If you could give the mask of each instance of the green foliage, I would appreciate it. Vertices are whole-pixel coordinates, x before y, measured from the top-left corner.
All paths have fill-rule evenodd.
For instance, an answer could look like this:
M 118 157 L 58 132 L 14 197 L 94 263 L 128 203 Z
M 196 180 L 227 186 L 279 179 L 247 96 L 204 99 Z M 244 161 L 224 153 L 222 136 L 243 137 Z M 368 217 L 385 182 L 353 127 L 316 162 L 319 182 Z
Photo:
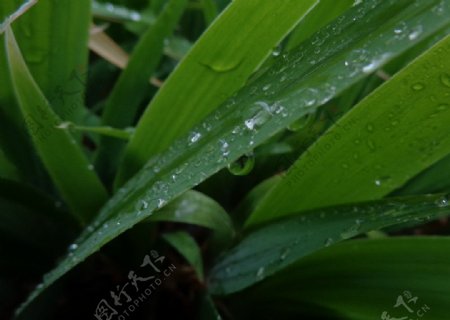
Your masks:
M 0 175 L 0 317 L 23 319 L 108 319 L 124 318 L 127 311 L 136 319 L 389 319 L 407 317 L 440 320 L 448 316 L 449 276 L 449 173 L 450 142 L 448 131 L 450 112 L 450 3 L 445 0 L 371 0 L 359 1 L 167 0 L 135 1 L 5 0 L 0 3 Z M 121 55 L 123 72 L 88 51 L 98 32 L 105 32 L 120 51 L 110 50 L 109 55 Z

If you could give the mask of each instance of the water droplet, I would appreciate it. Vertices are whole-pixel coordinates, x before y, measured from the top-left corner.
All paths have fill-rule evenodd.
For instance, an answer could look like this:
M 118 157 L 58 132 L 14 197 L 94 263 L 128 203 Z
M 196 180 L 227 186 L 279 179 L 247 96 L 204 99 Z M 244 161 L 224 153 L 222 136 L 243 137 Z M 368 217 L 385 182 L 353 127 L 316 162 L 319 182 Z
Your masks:
M 372 124 L 368 124 L 367 127 L 367 131 L 369 132 L 373 132 L 374 130 L 374 128 Z
M 272 56 L 277 57 L 281 54 L 282 50 L 282 49 L 281 45 L 277 46 L 272 52 Z
M 254 155 L 252 152 L 246 154 L 242 156 L 237 160 L 232 163 L 228 166 L 229 171 L 234 175 L 241 176 L 249 174 L 253 168 L 255 163 Z
M 141 19 L 141 15 L 137 12 L 132 12 L 130 16 L 133 21 L 139 21 Z
M 420 25 L 416 27 L 412 30 L 412 31 L 408 36 L 409 40 L 411 40 L 411 41 L 415 40 L 421 35 L 423 31 L 423 27 Z
M 262 278 L 264 275 L 265 269 L 264 267 L 260 267 L 257 271 L 258 272 L 256 274 L 257 278 Z
M 158 202 L 157 207 L 160 208 L 162 208 L 165 204 L 166 206 L 167 201 L 163 199 L 158 199 Z
M 94 165 L 93 164 L 89 164 L 88 166 L 88 170 L 93 171 L 94 169 Z
M 368 140 L 368 141 L 367 143 L 370 150 L 375 151 L 376 149 L 376 148 L 375 144 L 373 140 Z
M 290 248 L 286 248 L 281 252 L 280 259 L 281 261 L 285 260 L 289 254 L 290 254 L 291 250 Z
M 192 132 L 189 137 L 189 145 L 191 145 L 197 142 L 201 137 L 201 133 L 197 132 Z
M 450 75 L 446 73 L 442 73 L 440 77 L 441 83 L 445 86 L 450 88 Z
M 265 91 L 269 90 L 271 86 L 271 84 L 266 84 L 268 85 L 263 86 L 262 90 Z
M 361 229 L 362 220 L 358 219 L 356 219 L 353 225 L 352 225 L 341 233 L 341 235 L 340 235 L 342 239 L 348 239 L 355 236 L 359 233 L 360 227 Z
M 73 251 L 77 250 L 78 246 L 78 244 L 74 243 L 72 244 L 70 244 L 68 248 L 69 253 L 70 252 L 75 252 Z
M 220 151 L 221 149 L 222 155 L 223 157 L 227 157 L 229 154 L 230 153 L 229 146 L 228 142 L 224 140 L 220 140 L 219 142 L 220 146 Z
M 440 198 L 436 201 L 436 203 L 438 206 L 439 207 L 447 207 L 449 205 L 448 198 L 445 196 L 444 196 Z
M 139 211 L 146 210 L 149 206 L 148 202 L 144 200 L 142 200 L 138 206 L 138 209 Z
M 424 89 L 425 88 L 424 84 L 420 83 L 416 83 L 414 84 L 413 84 L 411 88 L 415 91 L 420 91 Z
M 384 176 L 379 178 L 374 181 L 375 185 L 379 187 L 388 182 L 392 179 L 391 178 L 390 176 Z
M 331 238 L 327 238 L 324 243 L 324 246 L 327 247 L 331 246 L 334 242 L 335 241 Z
M 440 104 L 439 106 L 438 104 L 437 111 L 439 111 L 439 112 L 448 110 L 450 107 L 450 105 L 446 104 Z

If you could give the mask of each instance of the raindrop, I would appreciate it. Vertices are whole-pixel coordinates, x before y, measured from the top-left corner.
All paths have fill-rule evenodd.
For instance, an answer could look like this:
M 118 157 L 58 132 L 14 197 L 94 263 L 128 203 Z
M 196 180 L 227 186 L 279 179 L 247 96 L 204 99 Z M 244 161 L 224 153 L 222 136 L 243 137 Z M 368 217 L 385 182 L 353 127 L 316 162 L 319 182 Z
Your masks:
M 373 125 L 369 123 L 367 126 L 367 131 L 369 132 L 373 132 L 374 130 L 374 129 Z
M 450 105 L 446 104 L 440 104 L 439 106 L 438 104 L 437 111 L 445 111 L 449 109 L 450 107 Z
M 375 151 L 376 149 L 376 147 L 374 141 L 370 140 L 369 139 L 367 143 L 370 150 Z
M 246 154 L 242 156 L 237 160 L 230 164 L 229 164 L 228 168 L 230 172 L 234 175 L 241 176 L 249 174 L 253 168 L 255 163 L 254 155 L 253 152 Z
M 89 164 L 87 168 L 89 169 L 87 170 L 93 171 L 94 169 L 94 165 L 93 164 Z
M 445 86 L 450 88 L 450 75 L 446 73 L 442 73 L 440 77 L 441 83 Z
M 166 200 L 162 199 L 158 199 L 158 203 L 157 206 L 158 208 L 162 208 L 167 202 Z
M 413 84 L 411 88 L 415 91 L 420 91 L 424 89 L 426 87 L 421 83 L 417 83 Z
M 223 158 L 224 157 L 227 157 L 229 154 L 230 153 L 229 146 L 228 142 L 224 140 L 221 140 L 219 141 L 220 145 L 220 149 L 222 153 Z
M 77 250 L 78 246 L 78 244 L 74 243 L 72 244 L 70 244 L 68 248 L 69 253 L 70 252 L 75 252 L 73 251 Z
M 290 248 L 286 248 L 281 252 L 280 259 L 281 261 L 285 260 L 290 253 L 291 249 Z
M 135 12 L 131 13 L 131 19 L 134 21 L 139 21 L 141 18 L 140 14 L 138 12 Z
M 415 40 L 421 35 L 423 31 L 423 27 L 419 25 L 420 26 L 418 26 L 410 33 L 408 37 L 411 41 Z
M 140 203 L 139 207 L 139 211 L 141 211 L 147 209 L 149 206 L 148 202 L 144 200 L 143 199 Z
M 440 198 L 436 201 L 436 203 L 438 206 L 439 207 L 447 207 L 449 205 L 448 200 L 449 199 L 445 196 L 444 196 Z
M 260 267 L 257 271 L 256 275 L 258 278 L 262 278 L 264 275 L 265 269 L 264 267 Z
M 201 133 L 197 132 L 193 132 L 189 137 L 189 145 L 191 145 L 197 142 L 201 137 Z
M 335 241 L 331 238 L 327 238 L 324 243 L 324 246 L 327 247 L 331 246 L 334 242 Z

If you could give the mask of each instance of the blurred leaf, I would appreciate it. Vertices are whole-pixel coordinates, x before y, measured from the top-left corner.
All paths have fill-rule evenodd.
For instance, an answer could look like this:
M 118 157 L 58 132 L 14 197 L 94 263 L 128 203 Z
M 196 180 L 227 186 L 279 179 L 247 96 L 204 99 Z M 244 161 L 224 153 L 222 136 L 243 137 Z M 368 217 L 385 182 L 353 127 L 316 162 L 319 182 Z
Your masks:
M 260 315 L 287 318 L 308 316 L 308 319 L 326 314 L 326 319 L 373 320 L 381 319 L 384 312 L 397 319 L 404 316 L 434 320 L 445 319 L 448 315 L 448 297 L 450 293 L 450 267 L 450 258 L 448 254 L 450 239 L 446 237 L 436 237 L 422 238 L 414 237 L 351 241 L 329 248 L 301 260 L 287 269 L 257 286 L 232 299 L 237 312 L 242 311 L 236 319 L 245 319 L 246 311 L 252 310 L 251 316 L 256 318 Z M 417 301 L 408 303 L 415 313 L 410 313 L 402 306 L 395 308 L 400 295 L 407 304 L 412 297 L 417 297 Z M 251 306 L 266 306 L 262 308 L 255 308 Z
M 283 2 L 236 0 L 220 16 L 203 35 L 169 78 L 153 100 L 140 120 L 135 134 L 126 151 L 124 161 L 120 169 L 117 181 L 120 186 L 141 168 L 149 158 L 167 149 L 174 140 L 184 134 L 195 124 L 216 108 L 245 83 L 249 76 L 267 56 L 275 45 L 287 34 L 317 1 L 307 0 L 300 2 L 296 0 L 288 0 Z M 151 141 L 146 137 L 152 137 Z
M 434 195 L 382 200 L 366 203 L 316 210 L 306 214 L 288 217 L 268 225 L 251 233 L 219 260 L 211 270 L 209 282 L 209 291 L 214 294 L 224 295 L 236 292 L 257 283 L 278 272 L 302 258 L 323 248 L 366 232 L 410 221 L 427 221 L 434 218 L 450 214 L 450 208 L 447 196 Z
M 199 280 L 203 281 L 204 277 L 203 270 L 203 264 L 201 251 L 199 247 L 194 238 L 185 232 L 175 232 L 173 233 L 164 234 L 163 238 L 182 255 L 193 268 L 198 276 Z
M 12 29 L 8 27 L 5 40 L 11 76 L 16 95 L 20 105 L 23 116 L 35 146 L 41 158 L 59 190 L 62 196 L 77 216 L 83 222 L 88 222 L 94 215 L 107 198 L 106 192 L 84 155 L 70 134 L 55 128 L 62 120 L 54 113 L 28 70 L 14 36 Z
M 450 36 L 442 41 L 366 98 L 343 117 L 329 130 L 296 162 L 292 166 L 281 182 L 269 192 L 247 222 L 248 226 L 286 215 L 291 212 L 350 202 L 363 201 L 381 198 L 402 185 L 417 174 L 450 153 L 450 140 L 447 123 L 450 119 L 450 105 L 446 96 L 450 91 L 450 81 L 447 85 L 443 79 L 450 78 L 450 60 L 445 59 L 450 50 Z M 420 126 L 422 130 L 414 130 Z

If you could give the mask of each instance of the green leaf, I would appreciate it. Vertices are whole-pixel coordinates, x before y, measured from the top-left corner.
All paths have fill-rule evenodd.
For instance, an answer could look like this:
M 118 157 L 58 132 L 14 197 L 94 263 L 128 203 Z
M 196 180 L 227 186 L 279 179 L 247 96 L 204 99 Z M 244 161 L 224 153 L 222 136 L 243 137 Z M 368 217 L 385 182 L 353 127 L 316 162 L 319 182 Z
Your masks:
M 106 103 L 102 118 L 103 125 L 118 128 L 124 128 L 132 125 L 137 113 L 139 107 L 145 96 L 149 86 L 148 79 L 152 76 L 160 61 L 163 54 L 164 43 L 164 39 L 172 33 L 187 4 L 187 0 L 171 0 L 165 6 L 155 22 L 141 38 L 135 48 L 127 66 L 119 78 Z M 120 157 L 124 144 L 117 140 L 106 137 L 101 137 L 99 146 L 97 152 L 96 165 L 103 179 L 113 179 Z
M 172 233 L 164 234 L 163 238 L 181 254 L 189 263 L 194 269 L 199 279 L 199 280 L 203 281 L 204 277 L 203 270 L 203 264 L 201 251 L 199 247 L 194 238 L 185 232 L 176 232 Z
M 430 193 L 448 190 L 450 190 L 450 155 L 447 156 L 426 170 L 422 172 L 407 183 L 406 185 L 396 192 L 396 194 L 403 195 L 411 194 Z
M 450 4 L 436 0 L 431 3 L 421 1 L 371 0 L 363 2 L 362 7 L 351 9 L 345 16 L 321 31 L 334 34 L 327 42 L 317 46 L 306 43 L 284 57 L 279 57 L 274 65 L 260 78 L 251 83 L 192 130 L 189 134 L 175 142 L 167 152 L 150 160 L 141 172 L 120 189 L 103 208 L 93 223 L 86 229 L 78 248 L 71 257 L 66 257 L 59 266 L 47 275 L 44 285 L 33 292 L 21 309 L 22 310 L 47 287 L 104 245 L 138 223 L 151 216 L 155 211 L 226 166 L 290 124 L 340 93 L 365 76 L 364 67 L 376 61 L 381 64 L 411 47 L 422 37 L 428 36 L 449 22 L 450 16 L 446 14 Z M 416 39 L 410 40 L 408 36 L 391 38 L 398 25 L 405 23 L 412 28 L 419 24 L 423 26 L 423 33 Z M 352 62 L 351 68 L 345 64 L 355 51 L 367 50 L 367 56 Z M 313 54 L 320 48 L 322 55 Z M 268 84 L 272 86 L 273 91 L 266 88 Z M 262 101 L 267 101 L 268 109 Z M 385 59 L 379 60 L 381 54 Z M 387 20 L 388 24 L 381 24 Z
M 341 0 L 337 1 L 331 0 L 320 0 L 319 4 L 311 10 L 311 11 L 298 25 L 289 37 L 289 40 L 286 45 L 285 49 L 289 51 L 296 47 L 320 29 L 342 14 L 354 4 L 355 0 Z M 326 38 L 323 38 L 319 41 L 325 41 Z
M 18 170 L 9 160 L 5 155 L 3 151 L 0 148 L 0 177 L 3 178 L 20 181 L 22 177 L 21 177 L 19 172 Z
M 281 182 L 269 192 L 247 222 L 247 226 L 259 223 L 294 212 L 331 205 L 376 199 L 383 197 L 402 185 L 417 174 L 450 153 L 450 138 L 447 133 L 450 116 L 450 105 L 446 96 L 450 91 L 450 87 L 443 79 L 450 78 L 450 60 L 444 58 L 450 53 L 450 37 L 447 37 L 367 97 L 343 117 L 294 163 Z M 422 130 L 414 130 L 420 126 Z
M 276 273 L 304 257 L 323 248 L 366 232 L 411 221 L 427 221 L 433 218 L 450 214 L 450 208 L 447 196 L 435 195 L 382 200 L 365 203 L 317 210 L 304 214 L 286 218 L 278 222 L 273 223 L 251 233 L 216 263 L 210 273 L 209 288 L 211 293 L 223 295 L 233 293 L 255 284 Z
M 107 194 L 101 183 L 89 164 L 83 153 L 69 133 L 55 128 L 62 120 L 53 112 L 44 96 L 28 70 L 14 36 L 12 29 L 8 27 L 5 38 L 5 42 L 12 81 L 26 124 L 35 146 L 41 158 L 62 196 L 80 220 L 85 223 L 90 220 L 107 199 Z
M 214 238 L 222 244 L 230 243 L 234 236 L 234 229 L 231 221 L 225 210 L 215 201 L 199 192 L 191 190 L 180 196 L 161 209 L 157 211 L 146 220 L 150 222 L 165 221 L 192 224 L 212 229 L 215 233 Z M 145 207 L 145 202 L 141 204 Z
M 124 161 L 120 169 L 117 182 L 121 185 L 141 168 L 150 157 L 167 149 L 175 139 L 184 134 L 209 113 L 215 109 L 241 87 L 278 42 L 287 34 L 317 1 L 313 0 L 298 1 L 288 0 L 283 2 L 235 0 L 220 16 L 203 35 L 169 78 L 153 100 L 140 120 L 135 134 L 126 151 Z
M 80 118 L 84 111 L 83 99 L 85 86 L 85 71 L 87 63 L 88 53 L 87 45 L 91 16 L 89 0 L 81 0 L 77 1 L 65 0 L 54 1 L 50 0 L 41 0 L 14 23 L 14 30 L 21 47 L 23 55 L 32 75 L 44 94 L 52 103 L 52 108 L 64 120 L 76 120 Z M 19 0 L 8 0 L 0 2 L 0 15 L 11 12 L 20 6 L 25 1 Z
M 445 319 L 448 315 L 448 297 L 450 293 L 450 267 L 450 258 L 447 253 L 450 247 L 450 238 L 446 237 L 404 238 L 350 241 L 324 250 L 302 260 L 261 284 L 232 299 L 231 303 L 245 316 L 245 309 L 252 310 L 252 317 L 258 317 L 258 308 L 248 307 L 266 305 L 264 316 L 274 315 L 285 318 L 304 316 L 323 316 L 327 319 L 372 320 L 381 319 L 384 312 L 395 318 L 408 317 L 435 320 Z M 415 311 L 411 314 L 402 306 L 394 308 L 399 296 L 403 296 L 406 302 L 413 297 L 418 297 L 417 302 L 408 304 Z M 422 310 L 425 305 L 430 308 Z M 291 308 L 293 303 L 297 308 Z M 279 308 L 284 305 L 288 308 Z M 409 299 L 408 292 L 412 295 Z

